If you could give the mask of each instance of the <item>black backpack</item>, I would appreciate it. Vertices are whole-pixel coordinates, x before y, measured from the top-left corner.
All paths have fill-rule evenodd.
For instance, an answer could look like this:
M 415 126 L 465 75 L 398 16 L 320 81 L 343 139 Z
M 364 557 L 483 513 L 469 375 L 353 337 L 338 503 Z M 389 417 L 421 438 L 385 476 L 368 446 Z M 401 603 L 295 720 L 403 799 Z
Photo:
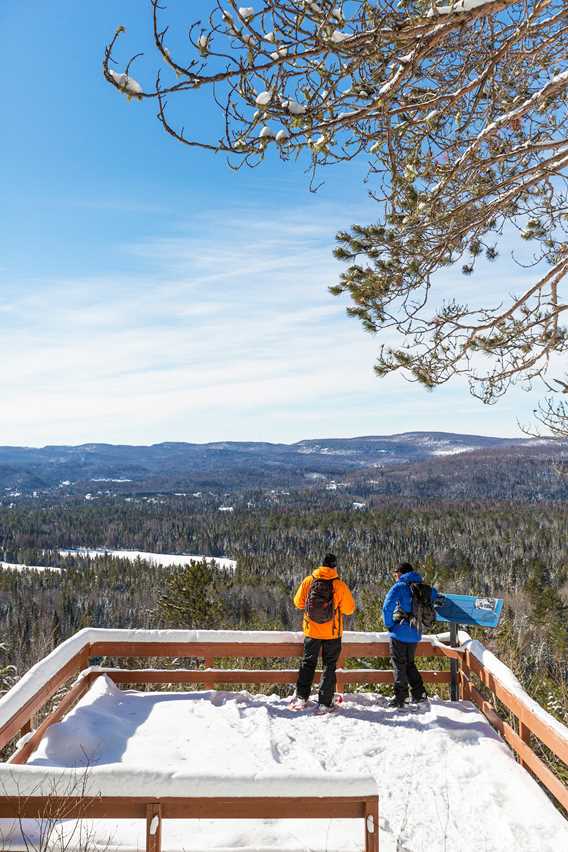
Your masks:
M 314 578 L 310 587 L 305 607 L 305 611 L 311 621 L 321 624 L 331 621 L 334 615 L 333 586 L 333 579 L 328 580 L 319 578 Z
M 436 621 L 436 610 L 432 602 L 432 587 L 424 582 L 410 583 L 412 598 L 412 613 L 409 620 L 411 625 L 413 626 L 421 633 L 430 631 Z

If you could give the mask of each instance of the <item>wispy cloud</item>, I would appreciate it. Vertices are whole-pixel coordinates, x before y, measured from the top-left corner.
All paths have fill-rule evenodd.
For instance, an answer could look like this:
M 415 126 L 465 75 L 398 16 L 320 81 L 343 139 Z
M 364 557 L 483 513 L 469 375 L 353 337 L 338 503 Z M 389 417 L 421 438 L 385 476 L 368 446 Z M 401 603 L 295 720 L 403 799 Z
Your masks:
M 126 255 L 145 262 L 143 274 L 83 277 L 66 280 L 36 280 L 4 306 L 9 312 L 0 337 L 0 376 L 4 411 L 10 411 L 0 430 L 0 443 L 53 443 L 98 440 L 140 442 L 234 438 L 293 440 L 310 435 L 387 433 L 419 428 L 418 423 L 444 423 L 446 429 L 502 434 L 514 432 L 513 423 L 493 414 L 482 422 L 483 409 L 465 425 L 456 400 L 466 400 L 468 413 L 475 408 L 459 384 L 430 396 L 396 376 L 378 383 L 372 371 L 377 345 L 327 292 L 327 286 L 336 280 L 340 269 L 331 254 L 333 232 L 345 222 L 346 212 L 321 205 L 317 212 L 285 211 L 278 215 L 253 208 L 236 208 L 203 217 L 199 223 L 173 223 L 167 235 L 124 245 Z

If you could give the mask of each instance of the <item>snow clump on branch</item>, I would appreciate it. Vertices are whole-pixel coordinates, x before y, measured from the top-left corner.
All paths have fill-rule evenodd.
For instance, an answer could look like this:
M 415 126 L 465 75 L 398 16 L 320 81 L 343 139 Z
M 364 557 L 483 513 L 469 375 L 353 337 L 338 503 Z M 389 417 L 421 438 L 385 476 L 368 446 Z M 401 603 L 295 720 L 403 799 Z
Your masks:
M 109 69 L 109 74 L 119 88 L 123 90 L 127 95 L 141 99 L 143 92 L 143 88 L 136 80 L 125 73 L 118 73 L 111 69 Z

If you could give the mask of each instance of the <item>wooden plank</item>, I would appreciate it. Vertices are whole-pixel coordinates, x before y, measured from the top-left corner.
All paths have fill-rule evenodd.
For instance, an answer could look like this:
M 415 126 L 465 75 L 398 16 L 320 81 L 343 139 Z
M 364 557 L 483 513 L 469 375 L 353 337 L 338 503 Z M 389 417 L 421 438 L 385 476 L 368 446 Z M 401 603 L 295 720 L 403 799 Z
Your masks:
M 435 653 L 429 654 L 425 654 L 425 656 L 433 656 L 438 655 L 452 660 L 459 661 L 463 660 L 464 655 L 464 651 L 459 648 L 453 648 L 450 646 L 445 646 L 445 645 L 441 647 L 437 646 L 432 650 L 439 652 L 436 654 Z
M 517 697 L 512 693 L 468 651 L 466 653 L 465 666 L 477 674 L 483 684 L 489 688 L 493 693 L 519 720 L 525 726 L 561 760 L 568 765 L 568 742 L 559 735 L 556 730 L 550 727 Z
M 214 643 L 192 642 L 107 642 L 97 641 L 90 646 L 90 656 L 137 657 L 194 657 L 204 659 L 227 657 L 231 658 L 254 657 L 264 658 L 299 657 L 303 655 L 303 642 L 272 643 L 252 642 L 242 643 L 232 642 Z M 342 658 L 382 657 L 387 659 L 390 655 L 390 647 L 388 641 L 358 643 L 345 641 L 342 647 Z M 428 641 L 423 641 L 417 644 L 416 656 L 448 656 L 446 649 L 442 650 Z
M 9 758 L 8 763 L 19 764 L 23 764 L 37 747 L 48 727 L 57 722 L 66 714 L 89 689 L 96 674 L 95 672 L 85 676 L 78 681 L 63 698 L 55 710 L 47 717 L 42 722 L 31 737 Z
M 536 754 L 532 750 L 518 735 L 509 725 L 505 724 L 505 732 L 504 736 L 508 743 L 519 755 L 520 762 L 534 774 L 549 791 L 564 809 L 568 811 L 568 788 Z
M 365 852 L 378 852 L 379 848 L 379 805 L 378 796 L 372 800 L 367 802 L 365 808 Z
M 166 670 L 144 669 L 101 669 L 100 674 L 106 674 L 116 683 L 128 684 L 159 683 L 196 683 L 210 685 L 218 683 L 296 683 L 298 674 L 297 669 L 249 670 L 237 670 L 223 669 L 191 670 L 182 669 Z M 392 683 L 394 679 L 392 670 L 355 669 L 337 670 L 338 680 L 344 683 Z M 426 683 L 450 683 L 450 672 L 428 670 L 419 672 Z M 315 676 L 321 675 L 321 671 L 317 671 Z
M 469 692 L 472 700 L 483 713 L 494 728 L 504 736 L 504 728 L 505 722 L 500 718 L 491 704 L 485 700 L 481 694 L 474 685 L 470 683 Z
M 470 690 L 472 686 L 471 682 L 465 673 L 461 666 L 458 670 L 458 675 L 460 686 L 460 691 L 462 696 L 462 700 L 471 701 L 473 700 L 471 696 Z
M 520 737 L 523 742 L 530 746 L 530 739 L 531 733 L 528 727 L 522 722 L 518 719 L 518 733 Z M 521 763 L 525 769 L 528 768 L 526 763 L 521 760 Z
M 161 852 L 162 816 L 162 809 L 160 803 L 151 803 L 146 805 L 146 852 Z
M 360 643 L 345 641 L 342 645 L 342 655 L 347 658 L 379 657 L 384 658 L 390 658 L 390 645 L 388 640 L 365 643 Z M 417 645 L 416 652 L 416 656 L 421 657 L 432 657 L 445 656 L 444 652 L 437 647 L 429 640 L 422 640 Z
M 0 729 L 0 748 L 6 746 L 20 731 L 36 712 L 42 709 L 63 683 L 80 671 L 84 661 L 88 659 L 89 651 L 88 646 L 77 653 L 36 692 Z
M 315 797 L 190 797 L 168 798 L 118 797 L 0 797 L 0 818 L 39 818 L 48 813 L 52 819 L 63 813 L 68 819 L 70 814 L 84 818 L 147 819 L 147 809 L 149 804 L 160 804 L 162 819 L 189 819 L 198 818 L 221 819 L 280 819 L 305 817 L 308 813 L 310 818 L 364 818 L 378 797 L 328 796 L 321 798 Z
M 182 669 L 173 670 L 121 669 L 104 669 L 100 672 L 106 674 L 116 683 L 141 683 L 164 683 L 201 684 L 212 685 L 218 683 L 295 683 L 298 676 L 298 670 L 243 670 L 221 669 L 188 670 Z
M 137 657 L 195 657 L 203 659 L 213 657 L 217 658 L 224 657 L 299 657 L 303 655 L 303 643 L 229 643 L 163 642 L 95 642 L 91 647 L 91 656 Z
M 33 727 L 33 720 L 31 717 L 22 727 L 20 731 L 20 736 L 23 736 L 32 731 Z

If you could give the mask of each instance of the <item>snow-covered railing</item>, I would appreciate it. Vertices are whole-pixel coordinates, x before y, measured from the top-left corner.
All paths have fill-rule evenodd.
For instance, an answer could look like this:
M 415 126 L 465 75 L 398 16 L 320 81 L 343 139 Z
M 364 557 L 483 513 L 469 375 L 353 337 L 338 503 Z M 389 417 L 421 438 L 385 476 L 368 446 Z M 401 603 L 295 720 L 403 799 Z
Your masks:
M 218 657 L 262 657 L 299 656 L 303 650 L 301 633 L 109 630 L 88 628 L 72 637 L 37 664 L 0 700 L 0 746 L 4 746 L 19 732 L 24 734 L 7 764 L 0 764 L 0 818 L 49 820 L 60 819 L 146 819 L 146 852 L 160 852 L 162 819 L 237 819 L 340 818 L 363 819 L 364 852 L 379 852 L 378 794 L 375 779 L 368 775 L 348 776 L 330 773 L 282 775 L 253 774 L 227 778 L 219 775 L 172 772 L 151 766 L 136 773 L 115 767 L 93 766 L 84 771 L 25 764 L 49 726 L 60 720 L 84 694 L 95 679 L 107 671 L 120 683 L 134 672 L 88 666 L 90 658 L 109 655 L 120 657 L 187 657 L 212 662 Z M 223 680 L 235 676 L 235 671 L 141 669 L 133 673 L 135 682 L 201 682 L 222 675 Z M 76 672 L 80 675 L 54 711 L 32 732 L 31 720 Z M 367 652 L 366 634 L 355 634 L 354 643 L 361 652 Z M 249 671 L 247 675 L 260 675 L 257 682 L 266 682 L 261 671 Z M 248 672 L 238 671 L 239 683 Z M 278 678 L 279 670 L 271 671 Z
M 6 746 L 19 732 L 27 735 L 10 759 L 12 765 L 25 763 L 49 725 L 61 718 L 86 691 L 93 679 L 104 673 L 117 683 L 129 684 L 170 683 L 202 684 L 211 687 L 221 684 L 295 683 L 298 667 L 253 669 L 215 667 L 216 660 L 252 658 L 277 659 L 298 658 L 303 652 L 303 634 L 287 631 L 117 630 L 87 628 L 69 639 L 29 671 L 0 701 L 0 748 Z M 425 636 L 417 649 L 417 656 L 457 659 L 461 698 L 474 702 L 517 754 L 523 766 L 533 773 L 564 808 L 568 809 L 568 789 L 532 749 L 530 739 L 534 736 L 561 761 L 568 765 L 568 729 L 527 695 L 510 670 L 481 645 L 460 632 L 461 648 L 450 648 L 436 636 Z M 364 684 L 389 683 L 394 679 L 391 670 L 345 667 L 347 660 L 389 657 L 388 633 L 345 632 L 337 677 L 339 690 L 347 683 Z M 88 667 L 90 658 L 161 658 L 200 660 L 204 664 L 197 668 L 128 668 Z M 30 731 L 32 719 L 67 680 L 79 671 L 84 672 L 52 715 L 46 718 L 34 732 Z M 421 673 L 427 683 L 449 684 L 451 672 L 427 670 Z M 517 719 L 516 730 L 496 713 L 498 699 Z M 484 698 L 474 681 L 475 676 L 491 692 L 495 706 Z
M 537 738 L 559 760 L 568 767 L 568 728 L 556 719 L 528 695 L 510 669 L 505 665 L 479 642 L 461 634 L 463 656 L 458 672 L 460 683 L 460 697 L 473 702 L 484 714 L 488 720 L 516 753 L 521 764 L 533 773 L 564 809 L 568 811 L 568 788 L 531 748 L 531 736 Z M 485 699 L 474 683 L 474 676 L 490 692 L 495 703 L 501 702 L 514 717 L 517 730 L 499 715 L 494 705 Z
M 363 819 L 364 852 L 379 852 L 379 819 L 377 786 L 373 777 L 367 775 L 353 776 L 335 773 L 303 774 L 256 774 L 225 777 L 213 774 L 199 775 L 148 768 L 136 771 L 94 766 L 85 771 L 57 768 L 56 772 L 41 766 L 0 766 L 0 818 L 52 820 L 63 817 L 67 820 L 100 819 L 144 819 L 146 823 L 146 852 L 160 852 L 163 819 L 328 819 L 335 818 Z

